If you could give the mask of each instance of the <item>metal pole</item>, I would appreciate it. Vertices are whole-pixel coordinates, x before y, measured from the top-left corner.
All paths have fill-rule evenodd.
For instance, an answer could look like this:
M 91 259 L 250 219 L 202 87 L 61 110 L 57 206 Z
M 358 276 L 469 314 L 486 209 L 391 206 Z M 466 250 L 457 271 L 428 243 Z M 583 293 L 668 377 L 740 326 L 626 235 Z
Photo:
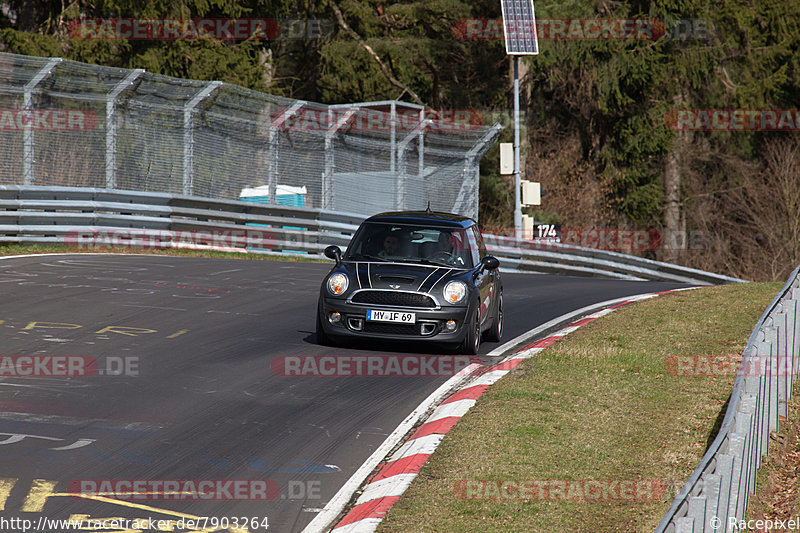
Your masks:
M 330 209 L 335 207 L 333 203 L 334 190 L 333 185 L 333 179 L 335 168 L 334 149 L 333 140 L 335 135 L 338 130 L 348 123 L 358 110 L 357 108 L 350 109 L 333 124 L 329 128 L 326 132 L 324 140 L 325 167 L 323 174 L 322 199 L 321 206 L 324 209 Z M 329 117 L 332 111 L 329 108 Z M 332 118 L 329 123 L 333 122 Z
M 31 113 L 33 110 L 33 91 L 36 87 L 52 70 L 63 59 L 59 58 L 51 58 L 24 87 L 23 113 L 26 120 L 23 133 L 23 185 L 28 186 L 33 185 L 34 181 L 34 140 L 33 117 Z
M 424 128 L 419 131 L 418 148 L 418 176 L 422 177 L 424 173 Z M 422 124 L 425 120 L 425 111 L 423 107 L 419 112 L 419 123 Z
M 105 166 L 106 188 L 116 188 L 116 98 L 139 77 L 143 74 L 144 69 L 135 69 L 119 82 L 107 96 L 106 101 L 106 157 Z
M 268 192 L 269 196 L 268 203 L 277 205 L 277 187 L 278 175 L 279 153 L 279 131 L 285 127 L 285 122 L 292 118 L 307 102 L 299 100 L 296 101 L 278 117 L 270 121 L 269 138 Z
M 520 139 L 519 116 L 519 69 L 518 64 L 519 56 L 514 54 L 513 59 L 514 89 L 514 196 L 515 200 L 514 213 L 514 220 L 515 238 L 521 239 L 522 217 L 520 193 L 521 184 L 520 169 Z
M 427 119 L 422 121 L 410 132 L 409 132 L 397 146 L 398 176 L 398 182 L 397 195 L 395 204 L 397 209 L 401 210 L 410 208 L 406 203 L 407 177 L 408 179 L 407 166 L 407 156 L 406 154 L 408 145 L 415 136 L 419 136 L 420 140 L 426 128 L 434 121 Z
M 390 141 L 391 146 L 390 151 L 390 171 L 395 173 L 396 167 L 396 105 L 393 100 L 390 107 L 390 124 L 391 128 Z
M 207 97 L 223 83 L 219 81 L 212 81 L 194 96 L 184 107 L 184 160 L 183 195 L 192 195 L 194 191 L 193 186 L 194 171 L 193 166 L 193 110 L 201 101 Z
M 462 214 L 462 206 L 466 203 L 467 194 L 473 186 L 476 192 L 479 190 L 479 167 L 477 157 L 487 143 L 495 141 L 502 127 L 499 123 L 495 123 L 492 127 L 482 138 L 475 143 L 465 156 L 465 164 L 462 176 L 462 184 L 452 209 L 452 212 Z M 473 164 L 478 165 L 478 172 L 474 173 L 474 181 L 470 175 L 473 170 Z M 474 216 L 477 220 L 478 211 L 475 211 Z

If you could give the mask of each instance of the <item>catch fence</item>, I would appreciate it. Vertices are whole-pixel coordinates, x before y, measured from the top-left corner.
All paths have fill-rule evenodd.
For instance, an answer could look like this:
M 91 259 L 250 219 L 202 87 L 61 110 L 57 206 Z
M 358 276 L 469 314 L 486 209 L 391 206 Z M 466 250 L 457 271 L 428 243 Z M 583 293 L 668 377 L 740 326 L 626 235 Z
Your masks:
M 276 96 L 221 82 L 178 79 L 149 72 L 92 65 L 59 58 L 44 58 L 0 53 L 0 185 L 86 187 L 151 192 L 297 206 L 370 215 L 386 210 L 425 209 L 429 203 L 434 210 L 454 212 L 478 218 L 479 159 L 495 141 L 502 127 L 482 125 L 480 113 L 464 111 L 435 116 L 421 106 L 397 101 L 326 105 Z

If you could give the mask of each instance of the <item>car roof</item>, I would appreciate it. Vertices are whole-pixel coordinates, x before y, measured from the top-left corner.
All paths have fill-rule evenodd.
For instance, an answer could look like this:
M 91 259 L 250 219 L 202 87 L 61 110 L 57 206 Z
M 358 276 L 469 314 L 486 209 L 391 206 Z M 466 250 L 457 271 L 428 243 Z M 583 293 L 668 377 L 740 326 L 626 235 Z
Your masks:
M 450 213 L 426 211 L 400 211 L 396 212 L 386 212 L 374 215 L 365 220 L 365 222 L 371 222 L 404 225 L 423 225 L 440 227 L 461 228 L 466 228 L 475 224 L 475 221 L 468 217 Z

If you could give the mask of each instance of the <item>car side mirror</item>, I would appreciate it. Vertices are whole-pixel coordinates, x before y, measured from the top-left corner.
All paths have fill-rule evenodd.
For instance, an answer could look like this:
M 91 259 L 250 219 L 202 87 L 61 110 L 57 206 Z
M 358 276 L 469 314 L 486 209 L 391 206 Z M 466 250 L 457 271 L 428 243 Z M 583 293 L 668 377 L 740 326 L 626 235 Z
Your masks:
M 486 255 L 481 262 L 484 268 L 488 270 L 494 270 L 500 267 L 500 263 L 497 257 Z
M 331 245 L 324 249 L 324 254 L 327 258 L 335 260 L 337 266 L 341 265 L 341 251 L 339 247 L 335 245 Z

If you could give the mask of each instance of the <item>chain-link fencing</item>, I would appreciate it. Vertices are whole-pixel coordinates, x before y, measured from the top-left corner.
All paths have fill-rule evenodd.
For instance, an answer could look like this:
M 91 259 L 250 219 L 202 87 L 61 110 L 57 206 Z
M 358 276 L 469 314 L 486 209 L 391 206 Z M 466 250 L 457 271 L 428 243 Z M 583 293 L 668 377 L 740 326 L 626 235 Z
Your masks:
M 74 186 L 147 191 L 310 207 L 369 215 L 385 210 L 430 208 L 478 217 L 478 162 L 497 137 L 500 127 L 471 124 L 469 116 L 434 118 L 421 106 L 395 101 L 330 106 L 274 96 L 225 83 L 181 79 L 135 70 L 97 66 L 58 58 L 44 58 L 0 53 L 0 185 Z

